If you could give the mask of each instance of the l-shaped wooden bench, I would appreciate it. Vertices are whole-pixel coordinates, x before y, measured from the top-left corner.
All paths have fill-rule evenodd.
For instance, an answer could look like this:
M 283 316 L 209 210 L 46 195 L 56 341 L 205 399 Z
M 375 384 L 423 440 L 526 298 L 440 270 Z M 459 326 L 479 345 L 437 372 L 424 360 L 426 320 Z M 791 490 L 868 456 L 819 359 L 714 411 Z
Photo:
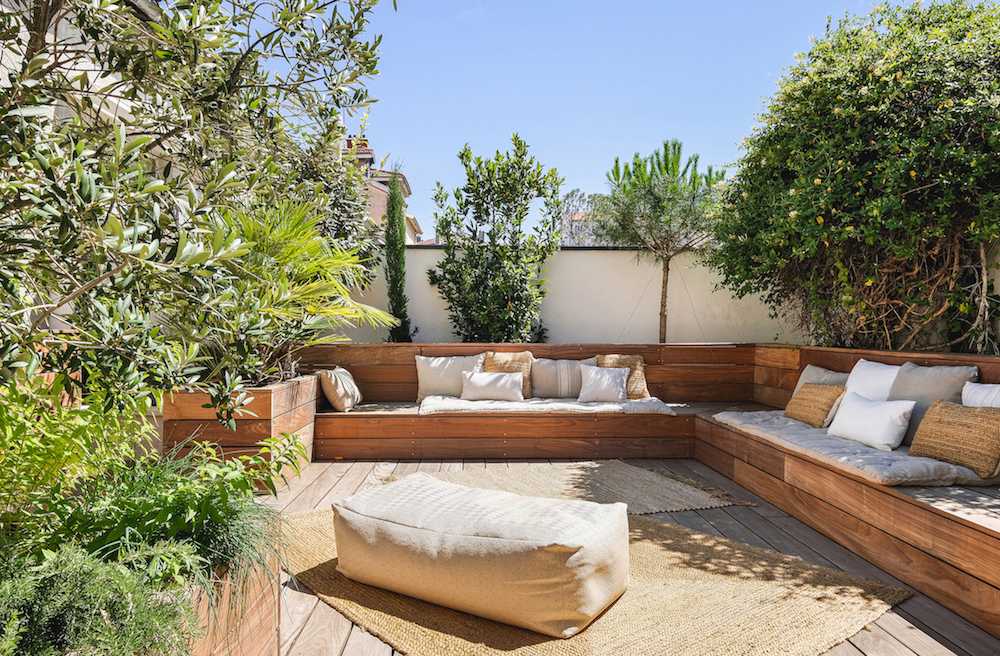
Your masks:
M 312 347 L 303 353 L 306 371 L 341 365 L 351 370 L 365 398 L 377 404 L 364 412 L 334 413 L 321 405 L 316 416 L 314 451 L 316 459 L 487 458 L 543 457 L 547 458 L 694 457 L 996 636 L 1000 636 L 1000 489 L 965 487 L 927 488 L 888 487 L 874 484 L 822 462 L 717 422 L 712 415 L 726 408 L 780 409 L 787 403 L 802 368 L 809 364 L 846 372 L 861 358 L 896 364 L 908 361 L 924 364 L 975 364 L 980 368 L 980 382 L 1000 383 L 1000 358 L 949 354 L 899 353 L 826 348 L 744 344 L 705 345 L 389 344 Z M 643 354 L 650 392 L 665 401 L 685 404 L 676 415 L 542 416 L 504 415 L 417 416 L 415 355 L 464 355 L 490 350 L 531 350 L 537 357 L 582 359 L 600 353 Z

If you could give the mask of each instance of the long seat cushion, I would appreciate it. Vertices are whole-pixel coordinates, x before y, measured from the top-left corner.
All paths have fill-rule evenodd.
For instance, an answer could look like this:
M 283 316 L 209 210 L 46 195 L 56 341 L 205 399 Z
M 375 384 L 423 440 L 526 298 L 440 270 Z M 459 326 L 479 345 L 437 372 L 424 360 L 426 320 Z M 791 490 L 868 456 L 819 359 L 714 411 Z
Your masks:
M 464 400 L 456 397 L 435 395 L 427 397 L 420 403 L 419 415 L 494 413 L 539 414 L 648 414 L 677 415 L 674 407 L 654 397 L 626 401 L 618 403 L 608 402 L 579 402 L 574 399 L 531 398 L 519 401 Z
M 929 458 L 910 456 L 906 446 L 888 452 L 863 445 L 854 441 L 829 435 L 825 429 L 811 427 L 804 423 L 784 416 L 783 411 L 724 412 L 713 415 L 716 420 L 793 452 L 812 457 L 834 468 L 841 469 L 872 483 L 889 486 L 934 486 L 995 484 L 996 480 L 983 480 L 969 468 Z
M 626 590 L 629 574 L 627 509 L 624 503 L 602 504 L 584 501 L 529 497 L 501 491 L 465 487 L 418 473 L 381 487 L 370 489 L 334 504 L 334 524 L 338 556 L 338 571 L 354 580 L 555 637 L 568 638 L 582 630 Z

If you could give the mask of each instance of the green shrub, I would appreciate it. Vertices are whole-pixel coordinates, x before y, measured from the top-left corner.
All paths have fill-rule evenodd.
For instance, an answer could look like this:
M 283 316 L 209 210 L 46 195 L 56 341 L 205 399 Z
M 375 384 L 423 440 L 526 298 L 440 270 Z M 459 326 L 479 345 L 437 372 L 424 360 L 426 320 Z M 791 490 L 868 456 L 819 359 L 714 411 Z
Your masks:
M 405 291 L 406 271 L 406 250 L 405 239 L 406 229 L 405 202 L 398 177 L 394 175 L 390 180 L 387 210 L 385 221 L 385 273 L 390 313 L 396 318 L 398 324 L 390 329 L 388 342 L 411 342 L 415 331 L 411 326 L 408 314 L 408 299 Z
M 189 637 L 196 631 L 189 597 L 183 593 L 169 594 L 156 591 L 140 576 L 119 564 L 102 562 L 78 547 L 68 545 L 46 554 L 40 564 L 9 560 L 4 562 L 0 574 L 0 626 L 4 630 L 0 642 L 0 656 L 56 656 L 66 654 L 93 656 L 119 656 L 133 654 L 168 656 L 188 654 Z
M 435 214 L 437 239 L 444 244 L 444 254 L 437 267 L 428 271 L 429 279 L 448 304 L 449 316 L 454 332 L 465 342 L 531 342 L 545 340 L 540 311 L 544 293 L 542 266 L 559 247 L 559 225 L 562 209 L 560 194 L 561 179 L 555 169 L 544 169 L 541 163 L 529 155 L 527 144 L 515 134 L 512 139 L 513 151 L 498 152 L 490 159 L 474 156 L 468 145 L 458 154 L 466 173 L 466 183 L 452 192 L 454 204 L 450 206 L 448 194 L 439 182 L 435 196 L 439 212 Z M 541 218 L 530 234 L 524 227 L 534 204 L 541 200 Z
M 846 18 L 833 25 L 784 76 L 758 127 L 748 139 L 736 175 L 728 186 L 714 237 L 718 247 L 711 259 L 728 287 L 740 295 L 761 294 L 776 311 L 791 311 L 815 340 L 824 344 L 897 349 L 953 347 L 978 351 L 998 350 L 992 321 L 997 302 L 986 285 L 992 245 L 1000 235 L 1000 36 L 1000 7 L 994 4 L 953 1 L 902 7 L 882 6 L 865 19 Z

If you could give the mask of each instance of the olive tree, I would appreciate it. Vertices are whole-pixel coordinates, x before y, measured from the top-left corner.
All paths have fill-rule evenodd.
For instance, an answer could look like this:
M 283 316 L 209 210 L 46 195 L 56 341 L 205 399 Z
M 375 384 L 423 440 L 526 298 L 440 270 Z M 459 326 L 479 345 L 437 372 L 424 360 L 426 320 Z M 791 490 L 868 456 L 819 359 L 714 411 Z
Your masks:
M 831 25 L 786 74 L 746 144 L 734 178 L 728 183 L 714 233 L 716 248 L 711 258 L 726 286 L 739 295 L 761 295 L 776 312 L 791 312 L 814 339 L 823 344 L 890 349 L 960 349 L 986 353 L 999 350 L 994 322 L 997 300 L 989 286 L 993 247 L 1000 235 L 1000 107 L 1000 6 L 954 1 L 902 7 L 882 6 L 865 18 L 846 18 Z

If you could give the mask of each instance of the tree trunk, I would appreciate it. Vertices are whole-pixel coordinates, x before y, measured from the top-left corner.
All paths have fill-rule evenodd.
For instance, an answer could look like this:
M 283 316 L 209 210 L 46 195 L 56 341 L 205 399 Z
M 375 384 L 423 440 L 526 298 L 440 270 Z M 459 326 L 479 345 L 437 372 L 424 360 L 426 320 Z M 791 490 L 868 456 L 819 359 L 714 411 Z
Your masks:
M 667 327 L 668 297 L 668 287 L 670 271 L 670 258 L 666 258 L 662 260 L 662 275 L 659 322 L 659 343 L 666 343 Z

